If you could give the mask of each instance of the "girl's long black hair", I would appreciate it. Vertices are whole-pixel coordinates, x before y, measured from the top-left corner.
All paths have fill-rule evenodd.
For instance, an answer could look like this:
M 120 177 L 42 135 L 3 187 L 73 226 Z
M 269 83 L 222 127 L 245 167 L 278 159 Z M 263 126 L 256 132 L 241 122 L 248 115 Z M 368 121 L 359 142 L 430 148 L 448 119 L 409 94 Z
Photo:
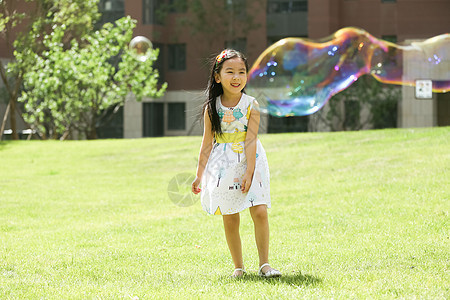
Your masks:
M 213 62 L 212 61 L 211 73 L 206 90 L 207 98 L 203 105 L 202 112 L 202 116 L 204 115 L 205 109 L 208 109 L 208 114 L 211 121 L 212 128 L 212 132 L 216 134 L 222 134 L 220 117 L 219 117 L 216 106 L 216 102 L 218 97 L 223 94 L 223 89 L 221 83 L 217 83 L 215 79 L 215 75 L 221 72 L 223 64 L 226 60 L 238 57 L 242 59 L 245 64 L 247 74 L 249 70 L 247 59 L 244 54 L 236 50 L 232 49 L 226 49 L 216 56 Z

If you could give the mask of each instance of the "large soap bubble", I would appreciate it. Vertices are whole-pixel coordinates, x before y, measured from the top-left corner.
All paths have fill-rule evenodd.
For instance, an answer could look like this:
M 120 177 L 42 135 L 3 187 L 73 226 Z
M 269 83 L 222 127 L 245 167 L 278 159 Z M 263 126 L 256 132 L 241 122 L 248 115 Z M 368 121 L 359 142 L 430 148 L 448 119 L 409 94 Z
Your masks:
M 263 111 L 276 116 L 302 116 L 311 114 L 317 111 L 335 94 L 347 88 L 361 76 L 365 74 L 370 74 L 382 83 L 414 85 L 416 79 L 404 72 L 404 63 L 405 59 L 427 65 L 429 78 L 445 78 L 445 80 L 433 80 L 433 92 L 445 92 L 450 90 L 450 70 L 447 63 L 442 63 L 443 60 L 449 60 L 450 34 L 441 35 L 422 42 L 413 43 L 408 46 L 401 46 L 385 41 L 377 39 L 362 29 L 352 28 L 343 28 L 326 39 L 317 42 L 299 38 L 288 38 L 278 41 L 263 52 L 258 58 L 250 70 L 247 89 L 249 93 L 257 98 Z
M 151 54 L 149 50 L 152 48 L 152 44 L 150 40 L 143 36 L 136 36 L 130 41 L 129 48 L 133 57 L 142 62 L 144 62 L 149 58 Z

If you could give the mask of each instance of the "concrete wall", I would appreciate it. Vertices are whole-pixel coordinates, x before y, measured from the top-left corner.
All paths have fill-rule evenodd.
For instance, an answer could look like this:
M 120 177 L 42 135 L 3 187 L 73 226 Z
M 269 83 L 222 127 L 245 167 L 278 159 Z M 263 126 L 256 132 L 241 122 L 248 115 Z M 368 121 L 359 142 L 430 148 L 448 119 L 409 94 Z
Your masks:
M 126 98 L 124 105 L 124 119 L 123 117 L 124 122 L 123 127 L 124 125 L 124 138 L 141 138 L 143 135 L 143 121 L 142 102 L 137 102 L 135 96 L 130 93 Z
M 405 51 L 403 57 L 403 81 L 413 83 L 416 79 L 445 80 L 450 81 L 450 47 L 448 47 L 449 42 L 444 43 L 424 45 L 419 43 L 423 50 L 417 51 Z M 436 93 L 433 94 L 431 99 L 417 99 L 415 93 L 415 87 L 406 85 L 402 87 L 402 99 L 399 105 L 399 110 L 398 127 L 406 128 L 413 127 L 425 127 L 438 126 L 438 97 Z M 440 62 L 431 59 L 436 54 L 441 58 Z M 406 41 L 406 44 L 415 43 L 420 41 Z
M 124 106 L 124 138 L 139 138 L 143 137 L 143 103 L 153 102 L 164 103 L 179 103 L 181 102 L 186 104 L 186 123 L 185 130 L 178 130 L 176 131 L 168 129 L 168 113 L 167 104 L 164 108 L 164 136 L 203 135 L 203 122 L 200 122 L 199 115 L 205 98 L 204 91 L 196 90 L 192 91 L 168 91 L 163 97 L 156 99 L 147 98 L 140 102 L 136 101 L 135 97 L 131 94 L 128 95 Z M 261 116 L 259 132 L 262 133 L 266 133 L 268 124 L 268 116 L 263 114 Z
M 437 108 L 436 95 L 434 94 L 432 99 L 415 99 L 415 87 L 405 86 L 402 89 L 402 98 L 399 106 L 398 127 L 402 128 L 421 127 L 428 127 L 437 126 Z

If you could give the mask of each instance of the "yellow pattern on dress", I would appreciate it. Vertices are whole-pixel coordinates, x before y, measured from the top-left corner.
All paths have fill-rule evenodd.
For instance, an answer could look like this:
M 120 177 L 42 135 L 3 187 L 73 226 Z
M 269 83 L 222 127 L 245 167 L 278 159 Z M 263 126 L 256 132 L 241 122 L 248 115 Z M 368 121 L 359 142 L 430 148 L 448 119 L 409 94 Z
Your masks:
M 225 132 L 220 135 L 216 135 L 216 137 L 215 138 L 217 143 L 227 143 L 244 142 L 246 138 L 246 132 L 237 132 L 229 133 Z

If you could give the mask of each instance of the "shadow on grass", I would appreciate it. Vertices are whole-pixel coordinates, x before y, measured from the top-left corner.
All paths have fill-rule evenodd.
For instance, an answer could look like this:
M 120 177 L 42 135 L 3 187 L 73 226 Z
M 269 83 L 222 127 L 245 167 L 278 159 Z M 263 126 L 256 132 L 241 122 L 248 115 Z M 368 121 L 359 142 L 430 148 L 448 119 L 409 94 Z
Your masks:
M 311 275 L 298 273 L 294 273 L 289 275 L 284 275 L 280 277 L 276 278 L 271 278 L 269 279 L 261 277 L 255 273 L 248 273 L 241 278 L 222 277 L 222 279 L 227 280 L 233 280 L 243 282 L 263 282 L 276 285 L 283 284 L 298 286 L 306 286 L 315 285 L 323 281 L 319 278 Z

